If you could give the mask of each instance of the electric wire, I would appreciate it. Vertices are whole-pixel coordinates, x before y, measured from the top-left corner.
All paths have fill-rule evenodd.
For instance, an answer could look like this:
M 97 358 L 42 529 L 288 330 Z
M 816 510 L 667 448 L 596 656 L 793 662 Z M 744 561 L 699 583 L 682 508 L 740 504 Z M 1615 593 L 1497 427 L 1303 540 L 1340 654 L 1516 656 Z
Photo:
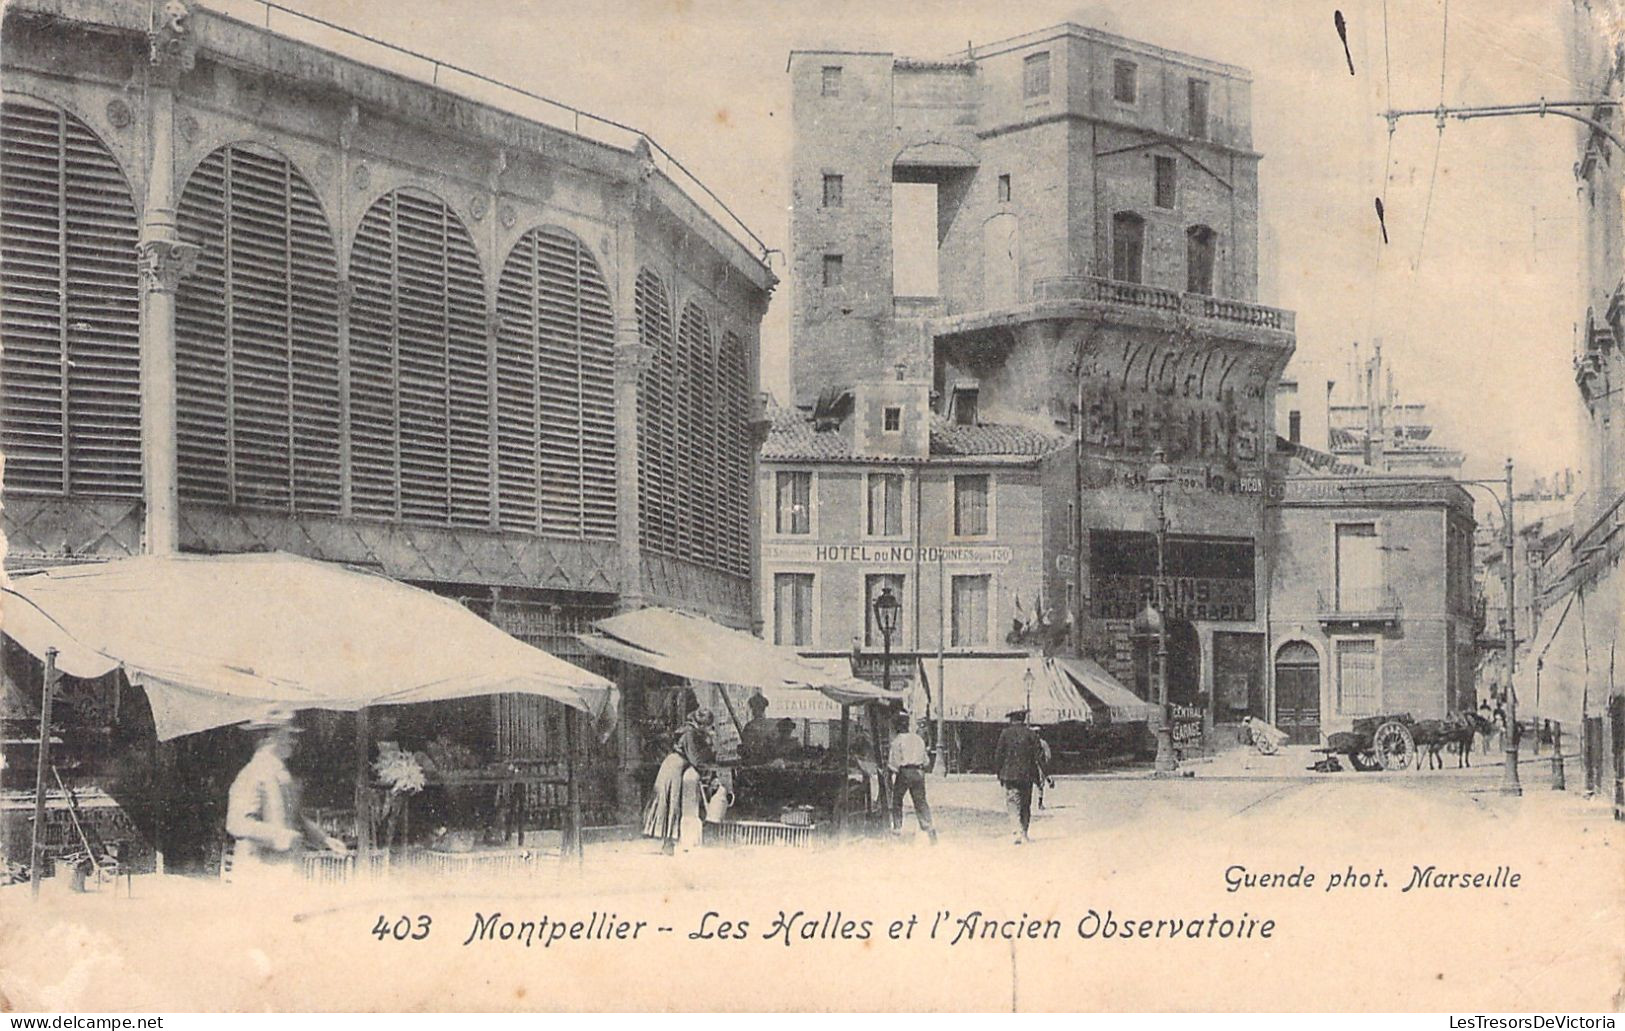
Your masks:
M 1412 263 L 1412 272 L 1419 270 L 1424 252 L 1426 237 L 1435 190 L 1444 134 L 1444 118 L 1442 112 L 1438 117 L 1436 145 L 1424 208 L 1424 213 L 1420 227 L 1416 255 Z M 1449 12 L 1449 0 L 1444 0 L 1441 42 L 1441 67 L 1438 105 L 1441 113 L 1444 107 L 1447 71 Z

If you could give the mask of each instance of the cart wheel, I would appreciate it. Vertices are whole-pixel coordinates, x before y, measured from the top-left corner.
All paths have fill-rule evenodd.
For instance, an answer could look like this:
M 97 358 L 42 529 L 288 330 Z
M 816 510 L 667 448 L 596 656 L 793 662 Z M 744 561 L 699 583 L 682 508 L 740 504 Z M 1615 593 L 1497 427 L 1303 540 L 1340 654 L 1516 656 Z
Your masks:
M 1278 746 L 1272 737 L 1257 736 L 1254 741 L 1255 746 L 1258 752 L 1263 755 L 1274 755 L 1278 753 Z
M 1379 726 L 1373 737 L 1373 751 L 1378 762 L 1384 770 L 1393 771 L 1409 768 L 1416 759 L 1416 746 L 1410 731 L 1404 724 L 1397 721 L 1390 721 Z

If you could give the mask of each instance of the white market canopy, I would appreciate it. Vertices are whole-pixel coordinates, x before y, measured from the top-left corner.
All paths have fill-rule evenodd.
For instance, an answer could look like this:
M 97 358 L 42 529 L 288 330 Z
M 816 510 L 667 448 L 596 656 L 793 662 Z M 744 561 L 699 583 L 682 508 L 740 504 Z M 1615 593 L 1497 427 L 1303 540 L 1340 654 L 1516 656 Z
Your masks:
M 512 692 L 549 698 L 602 719 L 613 715 L 617 689 L 606 679 L 518 640 L 453 601 L 387 578 L 285 553 L 147 556 L 19 574 L 4 588 L 0 630 L 37 657 L 56 648 L 58 670 L 73 677 L 94 678 L 121 667 L 130 681 L 146 691 L 160 741 L 246 720 L 277 707 L 351 711 L 374 705 L 412 703 Z
M 902 692 L 891 692 L 818 661 L 805 659 L 790 650 L 693 614 L 655 606 L 615 616 L 595 622 L 600 634 L 582 634 L 582 641 L 604 656 L 696 681 L 763 688 L 764 693 L 786 691 L 819 691 L 843 705 L 880 700 L 902 700 Z
M 1012 710 L 1027 710 L 1032 723 L 1088 722 L 1094 719 L 1089 703 L 1083 698 L 1074 682 L 1054 659 L 1035 656 L 951 656 L 944 659 L 943 682 L 932 686 L 946 706 L 945 718 L 950 721 L 1003 723 Z M 935 677 L 931 662 L 923 662 L 928 679 Z

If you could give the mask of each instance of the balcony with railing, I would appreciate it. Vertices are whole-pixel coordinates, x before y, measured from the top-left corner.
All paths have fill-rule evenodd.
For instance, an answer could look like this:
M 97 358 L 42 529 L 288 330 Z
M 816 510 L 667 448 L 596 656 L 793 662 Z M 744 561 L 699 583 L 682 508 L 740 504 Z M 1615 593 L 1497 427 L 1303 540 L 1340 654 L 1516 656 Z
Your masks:
M 1153 311 L 1159 311 L 1289 333 L 1295 332 L 1295 316 L 1293 312 L 1244 301 L 1202 294 L 1187 293 L 1150 285 L 1090 276 L 1062 276 L 1039 279 L 1033 285 L 1034 302 L 1079 301 L 1112 304 Z
M 1339 625 L 1352 627 L 1397 625 L 1402 616 L 1403 608 L 1396 592 L 1389 586 L 1340 588 L 1329 595 L 1323 591 L 1318 594 L 1319 621 L 1324 625 Z

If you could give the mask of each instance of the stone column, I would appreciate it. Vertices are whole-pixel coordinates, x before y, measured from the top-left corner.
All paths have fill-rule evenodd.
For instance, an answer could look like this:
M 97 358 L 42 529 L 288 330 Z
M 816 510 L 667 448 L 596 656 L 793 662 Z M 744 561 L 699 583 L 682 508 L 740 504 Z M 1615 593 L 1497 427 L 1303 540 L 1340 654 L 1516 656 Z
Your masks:
M 179 241 L 175 204 L 174 130 L 174 87 L 180 76 L 192 67 L 195 57 L 191 7 L 182 0 L 153 2 L 149 32 L 148 122 L 149 126 L 148 183 L 138 244 L 142 300 L 140 324 L 140 368 L 146 553 L 172 554 L 179 550 L 176 392 L 175 294 L 179 283 L 196 262 L 198 248 Z
M 639 267 L 634 210 L 639 194 L 634 184 L 615 198 L 623 210 L 615 226 L 613 280 L 616 334 L 615 363 L 617 498 L 617 539 L 621 570 L 617 608 L 623 612 L 639 609 L 644 603 L 641 557 L 641 522 L 638 455 L 639 449 L 638 390 L 640 377 L 653 358 L 653 349 L 642 341 L 636 316 L 636 283 Z M 636 775 L 643 745 L 632 709 L 642 709 L 642 698 L 625 697 L 621 708 L 619 731 L 620 754 L 617 765 L 617 798 L 621 819 L 635 822 L 641 814 L 640 786 Z M 622 664 L 622 685 L 644 682 L 642 670 Z

